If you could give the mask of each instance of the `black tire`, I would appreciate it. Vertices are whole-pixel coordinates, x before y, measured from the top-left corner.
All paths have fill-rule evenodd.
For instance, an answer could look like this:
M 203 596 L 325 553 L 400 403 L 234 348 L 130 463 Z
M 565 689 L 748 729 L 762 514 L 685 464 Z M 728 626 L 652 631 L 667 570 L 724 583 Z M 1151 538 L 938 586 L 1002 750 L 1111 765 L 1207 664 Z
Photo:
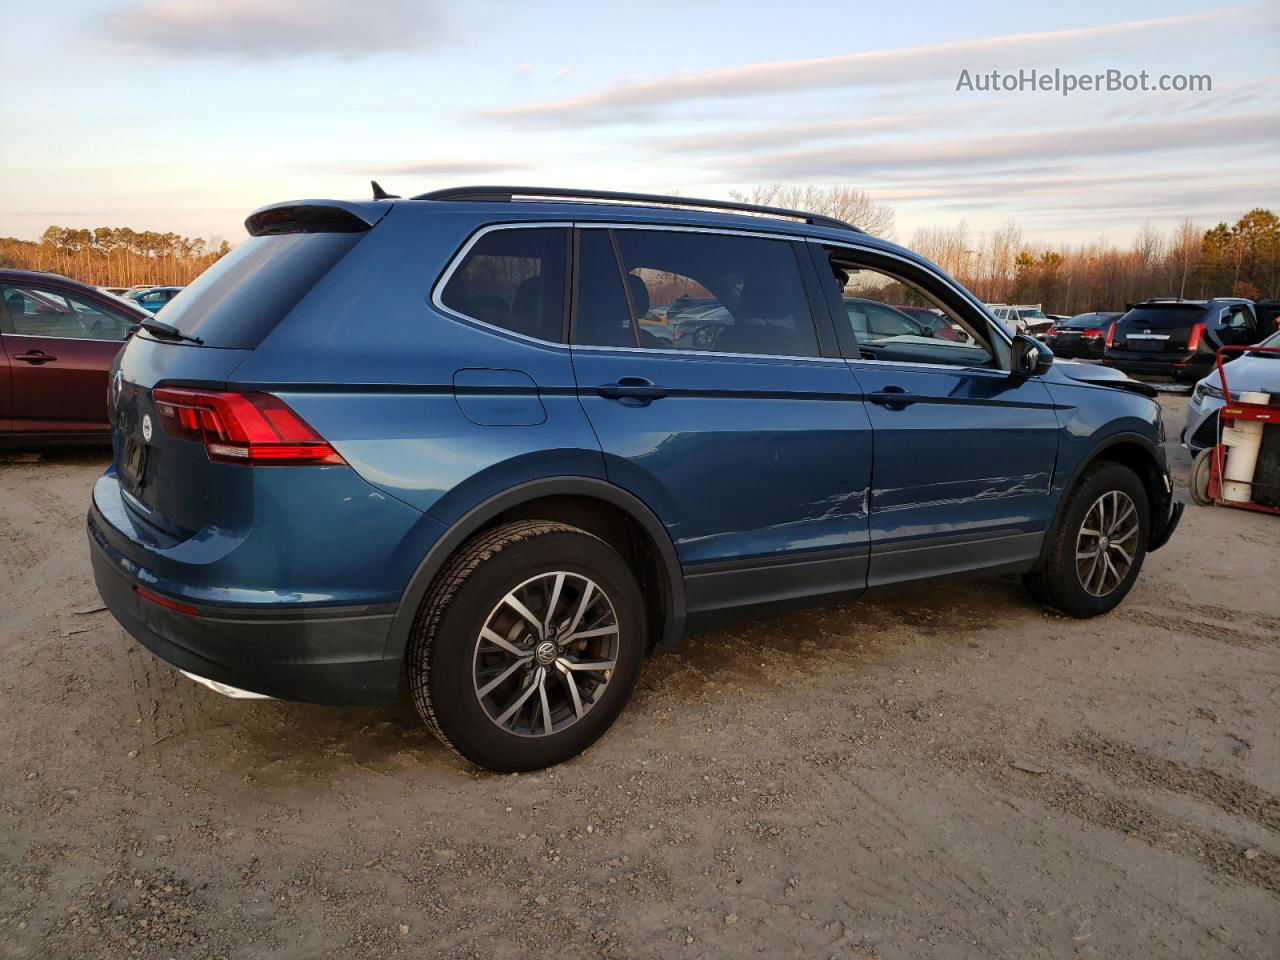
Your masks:
M 593 744 L 612 724 L 628 701 L 638 675 L 646 639 L 645 609 L 636 579 L 621 556 L 605 542 L 582 530 L 558 522 L 533 520 L 511 522 L 484 532 L 461 547 L 438 574 L 419 611 L 409 646 L 407 668 L 413 700 L 421 718 L 445 744 L 469 761 L 492 770 L 507 772 L 539 769 L 568 760 Z M 560 573 L 587 579 L 605 596 L 618 629 L 609 642 L 615 644 L 616 667 L 583 683 L 607 679 L 597 690 L 597 699 L 566 727 L 546 734 L 532 728 L 523 734 L 502 728 L 486 709 L 477 672 L 481 631 L 502 608 L 503 598 L 534 578 Z M 552 665 L 545 668 L 549 691 L 568 701 L 568 687 Z M 519 670 L 511 683 L 523 682 Z M 578 687 L 572 695 L 577 706 Z
M 1189 476 L 1188 485 L 1191 498 L 1197 504 L 1203 506 L 1214 506 L 1214 501 L 1209 495 L 1208 491 L 1214 447 L 1208 447 L 1198 453 L 1193 461 Z
M 1039 569 L 1024 575 L 1023 581 L 1030 595 L 1042 605 L 1069 616 L 1084 619 L 1108 612 L 1122 601 L 1136 581 L 1145 557 L 1149 534 L 1150 514 L 1148 497 L 1140 478 L 1129 468 L 1113 462 L 1100 462 L 1089 467 L 1066 497 L 1057 527 L 1049 532 L 1050 541 L 1047 557 Z M 1137 511 L 1137 532 L 1132 561 L 1118 582 L 1102 596 L 1093 595 L 1083 584 L 1076 557 L 1080 533 L 1086 516 L 1103 495 L 1115 491 L 1128 497 Z

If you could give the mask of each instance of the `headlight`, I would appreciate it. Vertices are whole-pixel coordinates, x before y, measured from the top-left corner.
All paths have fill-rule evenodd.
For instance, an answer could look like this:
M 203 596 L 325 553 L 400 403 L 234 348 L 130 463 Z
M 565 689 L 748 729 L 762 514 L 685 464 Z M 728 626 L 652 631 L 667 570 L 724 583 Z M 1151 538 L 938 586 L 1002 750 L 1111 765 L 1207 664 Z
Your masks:
M 1196 402 L 1200 402 L 1206 397 L 1223 398 L 1223 392 L 1221 388 L 1205 381 L 1200 381 L 1196 386 L 1193 395 Z

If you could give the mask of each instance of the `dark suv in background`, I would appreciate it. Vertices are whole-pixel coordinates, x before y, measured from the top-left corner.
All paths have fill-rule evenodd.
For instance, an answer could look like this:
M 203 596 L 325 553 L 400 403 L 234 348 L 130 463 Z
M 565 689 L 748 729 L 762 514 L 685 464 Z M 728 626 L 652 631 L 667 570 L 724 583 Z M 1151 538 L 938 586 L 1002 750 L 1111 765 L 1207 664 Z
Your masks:
M 463 757 L 498 770 L 532 769 L 570 758 L 603 734 L 626 704 L 646 653 L 731 616 L 750 616 L 924 580 L 1018 573 L 1040 603 L 1080 618 L 1115 608 L 1177 524 L 1155 391 L 1105 367 L 1056 362 L 1042 343 L 1009 333 L 970 292 L 921 256 L 823 215 L 712 201 L 540 188 L 474 187 L 369 202 L 301 201 L 269 206 L 248 217 L 249 237 L 184 290 L 133 338 L 117 362 L 110 391 L 115 460 L 94 486 L 87 522 L 96 585 L 113 614 L 149 650 L 220 693 L 339 703 L 387 703 L 408 692 L 425 722 Z M 928 303 L 967 332 L 967 342 L 895 332 L 871 339 L 849 314 L 849 299 L 871 304 Z M 644 328 L 651 303 L 693 303 L 720 314 L 701 337 L 661 339 Z
M 1215 352 L 1221 346 L 1254 344 L 1260 337 L 1257 316 L 1252 301 L 1233 298 L 1220 298 L 1208 300 L 1149 299 L 1133 307 L 1116 322 L 1106 336 L 1104 363 L 1129 373 L 1167 377 L 1184 382 L 1196 382 L 1213 369 Z

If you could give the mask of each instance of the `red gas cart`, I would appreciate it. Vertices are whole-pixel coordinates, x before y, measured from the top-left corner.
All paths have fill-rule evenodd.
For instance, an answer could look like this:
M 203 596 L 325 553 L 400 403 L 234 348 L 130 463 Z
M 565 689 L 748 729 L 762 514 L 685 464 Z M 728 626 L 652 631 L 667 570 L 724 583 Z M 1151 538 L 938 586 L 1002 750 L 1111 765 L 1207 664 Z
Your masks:
M 1275 395 L 1270 393 L 1268 402 L 1243 402 L 1230 392 L 1222 356 L 1228 352 L 1280 353 L 1280 347 L 1224 346 L 1216 351 L 1215 360 L 1225 403 L 1219 414 L 1218 443 L 1198 454 L 1192 466 L 1189 485 L 1192 498 L 1199 504 L 1227 506 L 1280 515 L 1280 487 L 1259 482 L 1258 458 L 1253 459 L 1249 477 L 1230 475 L 1240 473 L 1230 452 L 1238 446 L 1242 449 L 1252 444 L 1258 452 L 1274 447 L 1280 430 L 1280 403 L 1275 402 Z M 1245 486 L 1249 486 L 1248 497 L 1241 498 Z M 1251 462 L 1247 455 L 1242 460 L 1246 465 Z M 1242 441 L 1228 444 L 1224 439 Z

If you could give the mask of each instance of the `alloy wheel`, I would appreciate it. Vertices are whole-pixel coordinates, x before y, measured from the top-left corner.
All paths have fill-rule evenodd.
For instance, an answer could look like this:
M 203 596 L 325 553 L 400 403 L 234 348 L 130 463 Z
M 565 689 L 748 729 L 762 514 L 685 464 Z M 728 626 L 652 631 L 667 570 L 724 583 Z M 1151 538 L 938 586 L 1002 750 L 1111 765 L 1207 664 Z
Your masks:
M 488 719 L 506 733 L 536 737 L 558 733 L 582 719 L 601 699 L 614 673 L 619 651 L 618 619 L 612 602 L 596 582 L 578 573 L 555 570 L 528 579 L 503 596 L 489 614 L 476 639 L 473 661 L 473 689 Z
M 1099 497 L 1087 511 L 1077 537 L 1076 552 L 1076 568 L 1079 581 L 1086 592 L 1095 597 L 1105 597 L 1114 591 L 1129 573 L 1136 557 L 1140 525 L 1137 507 L 1129 495 L 1119 490 L 1110 490 Z

